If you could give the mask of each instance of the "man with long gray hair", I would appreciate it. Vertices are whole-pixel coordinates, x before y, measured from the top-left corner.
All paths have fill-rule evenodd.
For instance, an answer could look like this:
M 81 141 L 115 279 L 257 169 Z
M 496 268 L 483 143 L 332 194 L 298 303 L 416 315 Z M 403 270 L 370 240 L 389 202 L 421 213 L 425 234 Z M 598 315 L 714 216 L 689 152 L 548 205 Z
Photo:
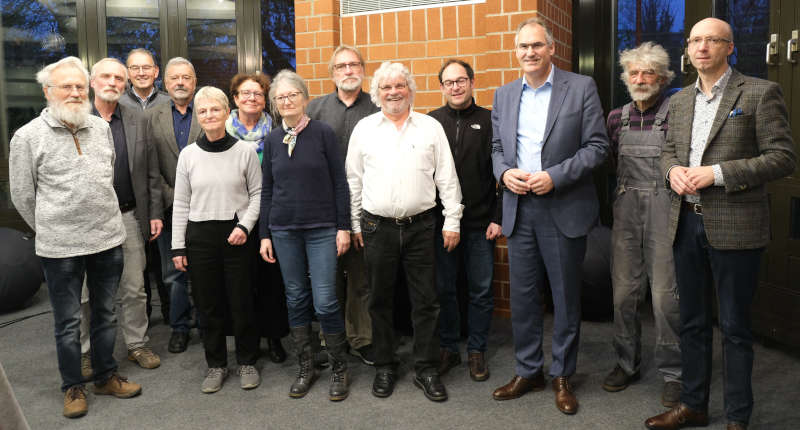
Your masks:
M 665 381 L 661 401 L 665 407 L 674 407 L 679 400 L 681 385 L 681 360 L 679 342 L 680 321 L 672 249 L 667 233 L 670 196 L 663 188 L 659 166 L 659 159 L 666 135 L 669 98 L 664 92 L 675 75 L 669 68 L 669 57 L 664 48 L 651 42 L 645 42 L 638 47 L 620 52 L 619 62 L 623 70 L 619 78 L 625 83 L 632 101 L 612 111 L 608 116 L 607 127 L 612 150 L 616 156 L 617 178 L 616 201 L 613 207 L 614 223 L 612 233 L 612 277 L 614 293 L 614 316 L 615 334 L 613 343 L 617 356 L 616 366 L 604 381 L 603 388 L 610 392 L 621 391 L 640 377 L 641 351 L 641 324 L 639 312 L 649 287 L 656 330 L 655 363 Z

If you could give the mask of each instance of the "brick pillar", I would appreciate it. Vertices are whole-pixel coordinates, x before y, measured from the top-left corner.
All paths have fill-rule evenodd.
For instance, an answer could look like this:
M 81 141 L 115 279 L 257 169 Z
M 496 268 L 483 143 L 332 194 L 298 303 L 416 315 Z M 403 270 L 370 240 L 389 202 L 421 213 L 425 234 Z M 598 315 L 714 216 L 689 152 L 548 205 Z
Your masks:
M 333 51 L 340 43 L 340 32 L 341 21 L 339 13 L 340 8 L 338 0 L 295 0 L 296 56 L 297 71 L 306 81 L 312 98 L 332 91 L 333 87 L 328 70 L 328 62 Z

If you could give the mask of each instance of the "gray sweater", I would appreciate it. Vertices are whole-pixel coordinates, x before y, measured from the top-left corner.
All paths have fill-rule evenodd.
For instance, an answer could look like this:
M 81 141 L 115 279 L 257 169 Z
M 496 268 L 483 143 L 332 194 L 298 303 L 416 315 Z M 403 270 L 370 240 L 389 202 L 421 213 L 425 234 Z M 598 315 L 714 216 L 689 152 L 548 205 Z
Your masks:
M 220 151 L 209 151 L 203 148 L 209 146 L 203 135 L 196 144 L 188 145 L 180 153 L 177 164 L 173 206 L 172 233 L 172 250 L 185 250 L 185 234 L 188 221 L 198 222 L 216 220 L 231 220 L 238 216 L 238 222 L 250 232 L 259 216 L 262 175 L 255 144 L 251 142 L 238 141 L 226 134 L 226 138 L 236 142 L 229 147 Z M 218 142 L 210 145 L 224 145 Z
M 49 258 L 62 258 L 93 254 L 110 249 L 123 243 L 126 236 L 113 183 L 114 149 L 111 131 L 106 121 L 101 118 L 89 115 L 85 125 L 78 129 L 74 137 L 66 127 L 50 115 L 46 107 L 39 116 L 18 130 L 10 141 L 9 172 L 11 199 L 21 216 L 36 233 L 36 255 Z

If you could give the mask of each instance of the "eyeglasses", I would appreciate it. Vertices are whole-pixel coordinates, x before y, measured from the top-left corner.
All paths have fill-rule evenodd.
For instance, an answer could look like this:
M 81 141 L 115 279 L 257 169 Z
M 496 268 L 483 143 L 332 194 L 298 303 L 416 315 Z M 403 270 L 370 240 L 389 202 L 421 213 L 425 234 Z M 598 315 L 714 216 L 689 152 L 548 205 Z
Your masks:
M 352 70 L 357 70 L 361 69 L 362 65 L 360 62 L 352 62 L 348 63 L 344 63 L 334 64 L 333 69 L 338 72 L 343 71 L 347 68 L 349 68 Z
M 716 37 L 695 37 L 693 38 L 687 39 L 687 44 L 690 46 L 696 45 L 694 46 L 700 45 L 704 42 L 709 45 L 715 45 L 725 43 L 730 43 L 732 41 L 724 38 Z
M 133 66 L 128 66 L 128 69 L 133 72 L 136 73 L 141 72 L 139 71 L 145 72 L 149 72 L 153 70 L 155 66 L 151 65 L 145 65 L 141 66 L 135 65 L 131 65 Z
M 379 86 L 380 91 L 390 91 L 394 88 L 396 90 L 401 91 L 407 88 L 407 84 L 405 83 L 400 83 L 393 86 L 391 85 L 387 85 Z
M 449 89 L 454 87 L 456 85 L 459 87 L 465 87 L 468 80 L 468 78 L 466 77 L 461 77 L 455 80 L 446 80 L 441 83 L 444 87 Z
M 83 85 L 75 84 L 77 85 L 48 85 L 49 88 L 56 88 L 60 91 L 68 94 L 73 92 L 77 90 L 78 93 L 83 94 L 87 92 L 88 88 Z
M 273 98 L 274 102 L 279 105 L 285 104 L 288 101 L 292 103 L 293 103 L 297 102 L 301 94 L 300 92 L 293 92 L 286 95 L 281 96 L 277 96 Z
M 255 99 L 260 99 L 264 98 L 264 93 L 256 91 L 244 90 L 243 91 L 239 91 L 238 94 L 241 98 L 245 99 L 249 99 L 251 97 Z

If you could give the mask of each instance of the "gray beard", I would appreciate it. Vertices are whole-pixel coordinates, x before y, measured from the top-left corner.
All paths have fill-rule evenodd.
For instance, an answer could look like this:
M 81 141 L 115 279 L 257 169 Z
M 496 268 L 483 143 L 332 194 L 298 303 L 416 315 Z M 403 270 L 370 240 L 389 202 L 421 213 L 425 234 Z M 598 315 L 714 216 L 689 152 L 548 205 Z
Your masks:
M 115 94 L 108 93 L 104 91 L 102 91 L 96 94 L 97 97 L 106 102 L 111 103 L 117 102 L 121 97 L 122 93 L 113 93 Z
M 627 88 L 630 96 L 633 101 L 644 101 L 648 100 L 653 97 L 659 93 L 661 89 L 660 85 L 650 86 L 646 87 L 648 91 L 644 92 L 634 92 L 638 87 L 635 86 L 629 83 L 626 83 Z
M 48 102 L 49 114 L 61 122 L 71 125 L 76 128 L 84 125 L 91 111 L 91 104 L 86 98 L 82 103 L 78 109 L 74 109 L 67 107 L 65 102 Z
M 354 91 L 359 88 L 360 88 L 362 83 L 362 79 L 358 79 L 357 82 L 347 82 L 343 80 L 342 82 L 337 85 L 340 89 L 346 92 L 349 92 Z

